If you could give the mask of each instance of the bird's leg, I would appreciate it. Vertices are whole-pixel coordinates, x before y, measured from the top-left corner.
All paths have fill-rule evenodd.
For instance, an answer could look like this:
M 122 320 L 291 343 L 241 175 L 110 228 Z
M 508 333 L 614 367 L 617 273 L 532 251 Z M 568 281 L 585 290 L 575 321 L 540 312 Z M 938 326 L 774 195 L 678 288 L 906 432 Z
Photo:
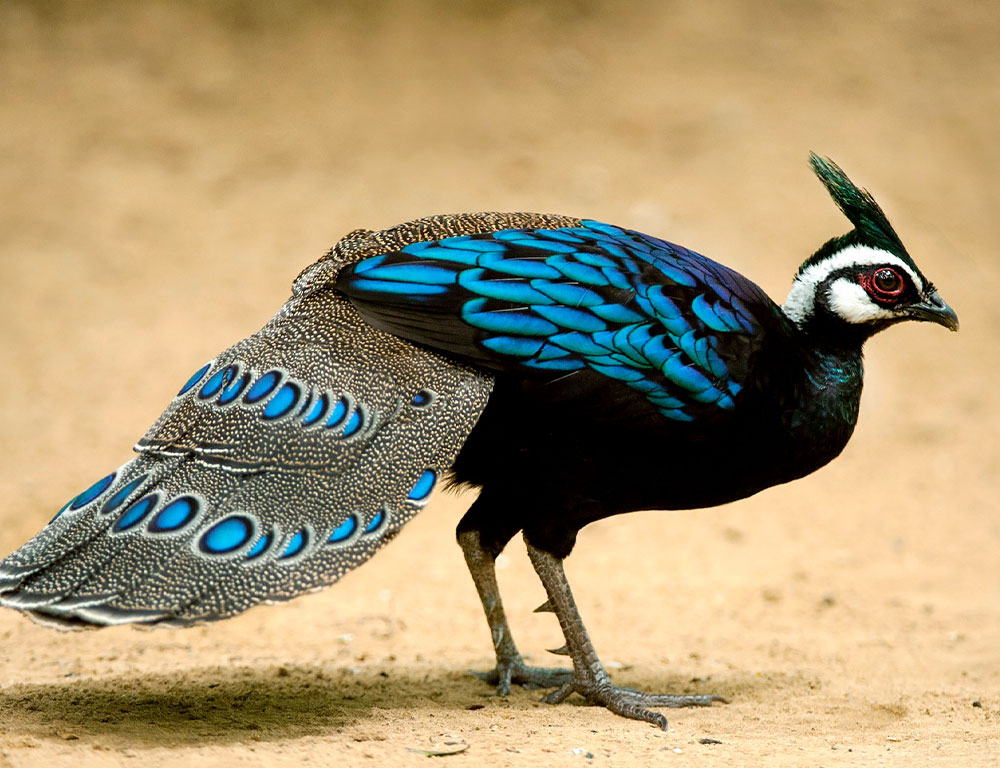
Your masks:
M 572 671 L 565 669 L 549 669 L 526 666 L 515 644 L 509 629 L 498 587 L 495 571 L 495 555 L 484 549 L 478 531 L 464 531 L 458 534 L 458 539 L 483 606 L 490 629 L 497 660 L 496 669 L 485 673 L 474 673 L 486 682 L 496 686 L 497 694 L 503 696 L 510 694 L 511 683 L 531 688 L 549 688 L 561 685 L 572 678 Z
M 723 697 L 712 695 L 651 694 L 613 685 L 590 640 L 573 598 L 563 567 L 562 560 L 535 547 L 525 538 L 529 557 L 547 592 L 549 601 L 560 623 L 575 671 L 574 678 L 546 696 L 542 701 L 555 704 L 561 702 L 573 693 L 578 693 L 593 703 L 605 706 L 611 711 L 625 717 L 649 722 L 665 730 L 668 720 L 661 714 L 650 710 L 645 707 L 670 707 L 709 706 L 715 701 L 726 702 Z

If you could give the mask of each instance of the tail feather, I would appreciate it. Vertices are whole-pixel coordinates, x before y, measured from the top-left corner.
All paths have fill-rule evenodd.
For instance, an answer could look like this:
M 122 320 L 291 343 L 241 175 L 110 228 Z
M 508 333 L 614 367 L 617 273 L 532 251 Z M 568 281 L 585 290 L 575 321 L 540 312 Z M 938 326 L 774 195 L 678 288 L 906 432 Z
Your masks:
M 276 602 L 330 584 L 371 557 L 424 505 L 436 480 L 447 471 L 486 403 L 493 379 L 369 327 L 343 297 L 321 284 L 294 296 L 262 331 L 225 351 L 192 378 L 136 447 L 140 455 L 114 473 L 113 479 L 84 493 L 29 543 L 0 563 L 0 604 L 28 612 L 38 621 L 63 629 L 130 623 L 176 626 L 228 617 L 262 602 Z
M 167 473 L 176 460 L 170 458 L 147 462 L 141 468 L 133 461 L 117 469 L 112 475 L 114 479 L 104 492 L 89 502 L 73 509 L 84 494 L 64 506 L 52 521 L 28 542 L 0 563 L 0 595 L 18 585 L 42 578 L 49 566 L 72 557 L 97 537 L 101 536 L 116 516 L 113 510 L 107 513 L 109 502 L 116 499 L 119 511 L 141 493 L 142 487 L 136 487 L 130 495 L 124 497 L 119 493 L 139 477 L 148 474 L 150 486 L 157 482 L 156 478 Z

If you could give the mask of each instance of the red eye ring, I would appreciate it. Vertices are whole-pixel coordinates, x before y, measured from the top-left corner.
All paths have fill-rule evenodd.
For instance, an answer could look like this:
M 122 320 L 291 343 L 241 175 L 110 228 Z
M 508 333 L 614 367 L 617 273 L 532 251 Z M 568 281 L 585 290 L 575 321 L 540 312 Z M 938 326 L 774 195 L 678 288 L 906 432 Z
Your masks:
M 905 281 L 898 271 L 890 267 L 883 266 L 875 270 L 871 276 L 870 281 L 871 288 L 873 292 L 878 298 L 887 299 L 893 299 L 901 295 L 905 288 Z

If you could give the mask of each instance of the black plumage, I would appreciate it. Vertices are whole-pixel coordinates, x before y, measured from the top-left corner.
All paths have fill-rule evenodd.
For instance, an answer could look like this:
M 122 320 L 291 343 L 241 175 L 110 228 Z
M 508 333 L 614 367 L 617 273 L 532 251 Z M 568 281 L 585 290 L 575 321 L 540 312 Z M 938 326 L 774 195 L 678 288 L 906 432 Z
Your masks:
M 433 484 L 449 470 L 453 482 L 480 488 L 480 495 L 458 526 L 458 536 L 490 623 L 498 664 L 489 677 L 503 694 L 514 683 L 558 686 L 549 702 L 576 692 L 623 715 L 665 726 L 667 720 L 647 707 L 707 705 L 719 697 L 644 694 L 611 686 L 578 615 L 561 566 L 582 527 L 600 518 L 641 509 L 687 509 L 721 504 L 808 474 L 840 454 L 855 427 L 862 384 L 862 344 L 872 333 L 905 319 L 931 320 L 956 330 L 958 319 L 923 276 L 872 197 L 852 184 L 836 165 L 814 156 L 812 165 L 855 229 L 827 243 L 802 265 L 783 308 L 742 275 L 680 246 L 599 222 L 538 214 L 478 214 L 432 217 L 380 232 L 355 231 L 297 279 L 293 297 L 272 322 L 201 369 L 138 446 L 141 456 L 79 496 L 41 534 L 0 564 L 0 602 L 61 626 L 130 622 L 176 624 L 222 618 L 262 601 L 283 599 L 332 581 L 371 555 L 425 502 Z M 493 560 L 518 531 L 550 598 L 541 609 L 557 613 L 575 671 L 535 669 L 524 665 L 510 634 L 495 580 Z

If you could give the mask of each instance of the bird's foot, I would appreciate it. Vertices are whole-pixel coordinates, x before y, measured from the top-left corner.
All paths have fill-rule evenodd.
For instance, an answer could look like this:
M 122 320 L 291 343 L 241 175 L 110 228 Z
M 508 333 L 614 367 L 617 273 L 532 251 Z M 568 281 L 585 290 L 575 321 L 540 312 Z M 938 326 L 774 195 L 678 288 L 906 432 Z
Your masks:
M 544 703 L 559 704 L 575 692 L 595 705 L 603 706 L 612 712 L 621 716 L 651 723 L 663 730 L 667 730 L 667 718 L 661 714 L 652 711 L 646 707 L 659 707 L 676 708 L 702 706 L 711 706 L 714 702 L 729 703 L 724 697 L 710 694 L 652 694 L 625 687 L 614 686 L 607 682 L 599 683 L 576 678 L 543 697 Z
M 496 687 L 496 693 L 500 696 L 508 696 L 511 690 L 511 685 L 518 685 L 530 690 L 537 690 L 562 686 L 573 680 L 573 671 L 569 669 L 536 667 L 527 665 L 519 658 L 508 660 L 499 660 L 496 668 L 487 672 L 472 671 L 471 673 L 485 682 Z

